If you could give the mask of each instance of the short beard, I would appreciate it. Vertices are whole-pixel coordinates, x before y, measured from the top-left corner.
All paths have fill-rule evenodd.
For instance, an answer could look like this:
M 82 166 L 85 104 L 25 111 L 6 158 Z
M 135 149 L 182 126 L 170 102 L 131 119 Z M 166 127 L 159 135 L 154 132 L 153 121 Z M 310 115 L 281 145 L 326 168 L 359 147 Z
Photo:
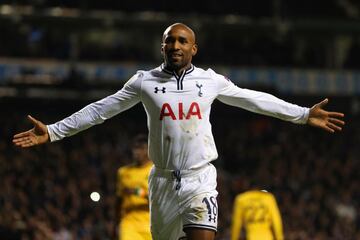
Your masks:
M 165 66 L 165 67 L 172 71 L 177 71 L 185 67 L 187 65 L 182 63 L 182 62 L 175 63 L 168 61 L 165 59 L 164 58 Z

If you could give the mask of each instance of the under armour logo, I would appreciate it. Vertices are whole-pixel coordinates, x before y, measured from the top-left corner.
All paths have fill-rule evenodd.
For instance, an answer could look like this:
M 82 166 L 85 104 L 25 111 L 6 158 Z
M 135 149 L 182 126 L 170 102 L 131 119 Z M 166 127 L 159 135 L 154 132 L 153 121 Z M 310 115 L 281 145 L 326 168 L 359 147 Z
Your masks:
M 157 87 L 154 88 L 154 93 L 158 93 L 160 90 L 162 93 L 166 93 L 166 88 L 164 87 L 161 88 L 163 89 L 160 89 Z
M 196 85 L 199 89 L 198 96 L 201 97 L 202 97 L 203 93 L 201 92 L 201 88 L 204 86 L 202 84 L 196 83 Z
M 211 216 L 210 214 L 209 217 L 209 221 L 208 219 L 209 222 L 213 221 L 215 224 L 216 220 L 216 216 L 212 217 Z

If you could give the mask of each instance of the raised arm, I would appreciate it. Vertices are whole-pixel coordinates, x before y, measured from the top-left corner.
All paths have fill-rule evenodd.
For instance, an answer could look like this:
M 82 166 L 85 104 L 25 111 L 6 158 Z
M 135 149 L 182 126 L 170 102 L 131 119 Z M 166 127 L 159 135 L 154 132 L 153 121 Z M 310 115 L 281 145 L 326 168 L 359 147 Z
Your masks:
M 49 141 L 49 136 L 47 128 L 45 124 L 29 115 L 28 116 L 29 121 L 33 124 L 33 128 L 27 131 L 19 133 L 13 136 L 13 140 L 12 140 L 15 145 L 23 148 L 30 147 L 34 146 L 35 145 L 43 144 Z
M 321 102 L 316 104 L 310 109 L 309 116 L 307 123 L 308 125 L 320 128 L 331 133 L 333 133 L 336 131 L 342 131 L 342 126 L 346 125 L 344 121 L 339 118 L 344 118 L 344 114 L 339 112 L 330 112 L 323 109 L 326 104 L 328 103 L 328 99 L 327 98 L 322 101 Z
M 222 76 L 214 73 L 214 77 L 217 81 L 219 86 L 219 94 L 217 98 L 221 101 L 229 105 L 240 107 L 253 112 L 274 117 L 295 123 L 302 124 L 307 124 L 311 126 L 320 128 L 326 131 L 333 133 L 336 131 L 341 131 L 345 123 L 341 118 L 343 118 L 345 114 L 338 112 L 331 112 L 324 110 L 324 106 L 328 103 L 328 99 L 325 99 L 319 103 L 315 104 L 311 109 L 286 102 L 272 95 L 262 92 L 239 88 Z
M 101 123 L 110 118 L 130 108 L 139 102 L 140 102 L 140 97 L 139 90 L 142 73 L 137 73 L 125 84 L 123 88 L 114 94 L 106 97 L 100 100 L 90 104 L 66 118 L 53 124 L 46 125 L 28 115 L 29 120 L 33 123 L 34 127 L 28 131 L 17 134 L 13 137 L 13 142 L 16 146 L 25 147 L 29 147 L 45 143 L 49 141 L 57 141 L 75 134 L 79 132 Z

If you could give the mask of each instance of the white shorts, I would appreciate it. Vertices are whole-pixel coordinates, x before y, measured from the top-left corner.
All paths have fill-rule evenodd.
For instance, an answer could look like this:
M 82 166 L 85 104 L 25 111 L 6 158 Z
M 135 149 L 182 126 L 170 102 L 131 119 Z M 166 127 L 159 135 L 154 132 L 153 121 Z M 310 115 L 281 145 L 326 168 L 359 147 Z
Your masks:
M 199 228 L 217 231 L 217 226 L 218 208 L 216 198 L 218 194 L 216 190 L 216 179 L 217 177 L 216 168 L 210 163 L 200 168 L 193 170 L 175 171 L 165 170 L 152 167 L 149 178 L 149 192 L 150 206 L 151 228 L 152 236 L 154 240 L 177 240 L 185 236 L 184 228 Z

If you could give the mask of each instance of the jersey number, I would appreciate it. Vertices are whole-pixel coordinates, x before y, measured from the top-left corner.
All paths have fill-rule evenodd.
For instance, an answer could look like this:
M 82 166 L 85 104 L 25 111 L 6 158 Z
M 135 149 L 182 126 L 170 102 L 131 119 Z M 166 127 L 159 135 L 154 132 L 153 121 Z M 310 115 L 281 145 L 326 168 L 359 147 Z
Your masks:
M 215 197 L 211 196 L 210 198 L 205 197 L 202 202 L 206 204 L 208 212 L 209 219 L 210 223 L 212 220 L 215 224 L 217 217 L 218 209 L 217 202 Z
M 269 215 L 269 211 L 267 207 L 261 204 L 259 205 L 253 206 L 249 206 L 245 208 L 244 215 L 245 221 L 248 223 L 260 223 L 265 222 Z

